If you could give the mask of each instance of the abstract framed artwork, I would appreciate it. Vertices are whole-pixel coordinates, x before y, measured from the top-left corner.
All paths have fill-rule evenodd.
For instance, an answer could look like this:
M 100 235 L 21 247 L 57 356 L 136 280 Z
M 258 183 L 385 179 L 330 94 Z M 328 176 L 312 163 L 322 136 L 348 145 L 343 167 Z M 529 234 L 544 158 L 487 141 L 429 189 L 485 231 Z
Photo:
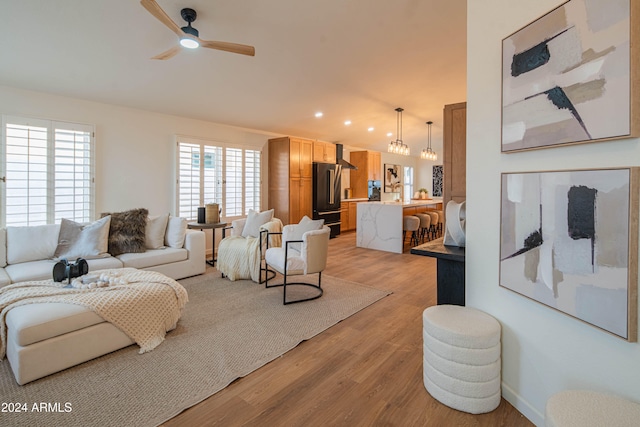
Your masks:
M 638 203 L 640 187 L 640 167 L 628 168 L 542 172 L 502 173 L 501 211 L 500 286 L 567 314 L 631 342 L 637 341 L 638 261 Z
M 432 172 L 432 193 L 433 197 L 442 197 L 443 189 L 443 165 L 434 165 Z
M 402 190 L 402 185 L 401 178 L 402 174 L 400 173 L 401 169 L 401 165 L 388 164 L 384 164 L 384 193 L 398 193 Z
M 502 40 L 502 153 L 570 144 L 632 137 L 640 135 L 639 44 L 629 42 L 640 37 L 638 18 L 639 3 L 634 0 L 570 0 Z

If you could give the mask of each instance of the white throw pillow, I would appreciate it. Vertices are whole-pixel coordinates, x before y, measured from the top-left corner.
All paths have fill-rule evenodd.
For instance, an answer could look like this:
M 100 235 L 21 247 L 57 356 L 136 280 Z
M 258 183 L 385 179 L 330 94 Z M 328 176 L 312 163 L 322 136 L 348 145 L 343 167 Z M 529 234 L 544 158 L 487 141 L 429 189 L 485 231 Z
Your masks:
M 147 249 L 158 249 L 164 247 L 165 241 L 165 235 L 169 218 L 169 214 L 163 214 L 165 215 L 151 216 L 148 217 L 145 231 L 145 244 Z
M 30 226 L 13 226 L 7 227 L 7 263 L 11 265 L 24 262 L 51 259 L 56 249 L 58 242 L 59 224 L 48 224 L 50 225 Z
M 111 218 L 111 216 L 107 216 L 96 221 L 86 224 L 79 223 L 63 218 L 61 222 L 57 248 L 54 253 L 54 258 L 60 259 L 65 258 L 71 261 L 80 258 L 90 259 L 108 257 L 108 241 Z
M 308 231 L 318 230 L 322 229 L 324 223 L 324 219 L 314 220 L 305 215 L 298 224 L 294 226 L 292 232 L 288 235 L 287 240 L 293 241 L 294 240 L 302 240 L 302 235 Z M 301 248 L 301 243 L 293 243 L 289 245 L 289 248 L 300 252 Z
M 263 225 L 272 220 L 274 213 L 274 209 L 268 210 L 269 211 L 258 212 L 250 209 L 248 215 L 245 225 L 242 232 L 242 236 L 246 238 L 250 236 L 257 238 L 259 236 L 260 228 Z
M 183 218 L 179 217 L 174 217 L 170 216 L 168 220 L 165 237 L 165 245 L 174 248 L 182 248 L 184 245 L 187 227 L 187 220 Z

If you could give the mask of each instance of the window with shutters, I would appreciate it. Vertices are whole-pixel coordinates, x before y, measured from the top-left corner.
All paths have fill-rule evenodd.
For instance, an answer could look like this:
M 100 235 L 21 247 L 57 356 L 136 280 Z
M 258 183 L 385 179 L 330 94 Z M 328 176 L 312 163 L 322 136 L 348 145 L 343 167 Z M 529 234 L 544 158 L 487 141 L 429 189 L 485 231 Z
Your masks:
M 178 164 L 177 193 L 178 215 L 191 220 L 197 219 L 197 208 L 204 206 L 209 203 L 218 203 L 222 209 L 222 216 L 229 220 L 242 217 L 248 214 L 249 209 L 260 210 L 260 188 L 261 184 L 260 165 L 260 151 L 209 141 L 205 141 L 182 137 L 178 137 Z
M 414 192 L 413 193 L 414 187 L 413 178 L 413 167 L 404 167 L 404 193 L 403 202 L 409 202 L 413 196 Z
M 0 153 L 0 226 L 20 226 L 58 223 L 64 218 L 86 223 L 94 218 L 94 126 L 19 117 L 2 116 L 2 144 Z

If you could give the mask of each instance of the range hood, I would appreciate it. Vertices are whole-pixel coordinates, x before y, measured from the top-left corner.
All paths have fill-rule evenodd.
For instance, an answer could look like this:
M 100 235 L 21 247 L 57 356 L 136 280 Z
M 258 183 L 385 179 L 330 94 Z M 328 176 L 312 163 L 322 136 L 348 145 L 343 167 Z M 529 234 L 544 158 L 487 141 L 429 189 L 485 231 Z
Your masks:
M 348 169 L 357 170 L 357 167 L 351 164 L 345 160 L 343 158 L 343 145 L 341 144 L 335 144 L 336 146 L 336 162 L 337 164 L 342 166 L 344 169 Z

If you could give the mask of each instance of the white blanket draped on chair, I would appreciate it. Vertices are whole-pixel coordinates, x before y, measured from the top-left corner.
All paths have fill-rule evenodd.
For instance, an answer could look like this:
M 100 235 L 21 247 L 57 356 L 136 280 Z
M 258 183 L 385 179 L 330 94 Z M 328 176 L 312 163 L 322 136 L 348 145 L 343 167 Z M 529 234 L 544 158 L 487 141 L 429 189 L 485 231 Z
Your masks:
M 219 243 L 217 262 L 217 267 L 219 271 L 233 281 L 244 279 L 250 279 L 255 282 L 260 282 L 260 276 L 261 257 L 260 248 L 260 238 L 236 236 L 230 236 L 225 238 Z M 260 227 L 260 231 L 264 230 L 270 233 L 280 233 L 282 230 L 282 222 L 276 218 L 273 219 Z M 281 246 L 281 238 L 278 234 L 269 236 L 269 247 L 277 247 Z M 263 234 L 263 248 L 262 255 L 266 250 L 266 234 Z

